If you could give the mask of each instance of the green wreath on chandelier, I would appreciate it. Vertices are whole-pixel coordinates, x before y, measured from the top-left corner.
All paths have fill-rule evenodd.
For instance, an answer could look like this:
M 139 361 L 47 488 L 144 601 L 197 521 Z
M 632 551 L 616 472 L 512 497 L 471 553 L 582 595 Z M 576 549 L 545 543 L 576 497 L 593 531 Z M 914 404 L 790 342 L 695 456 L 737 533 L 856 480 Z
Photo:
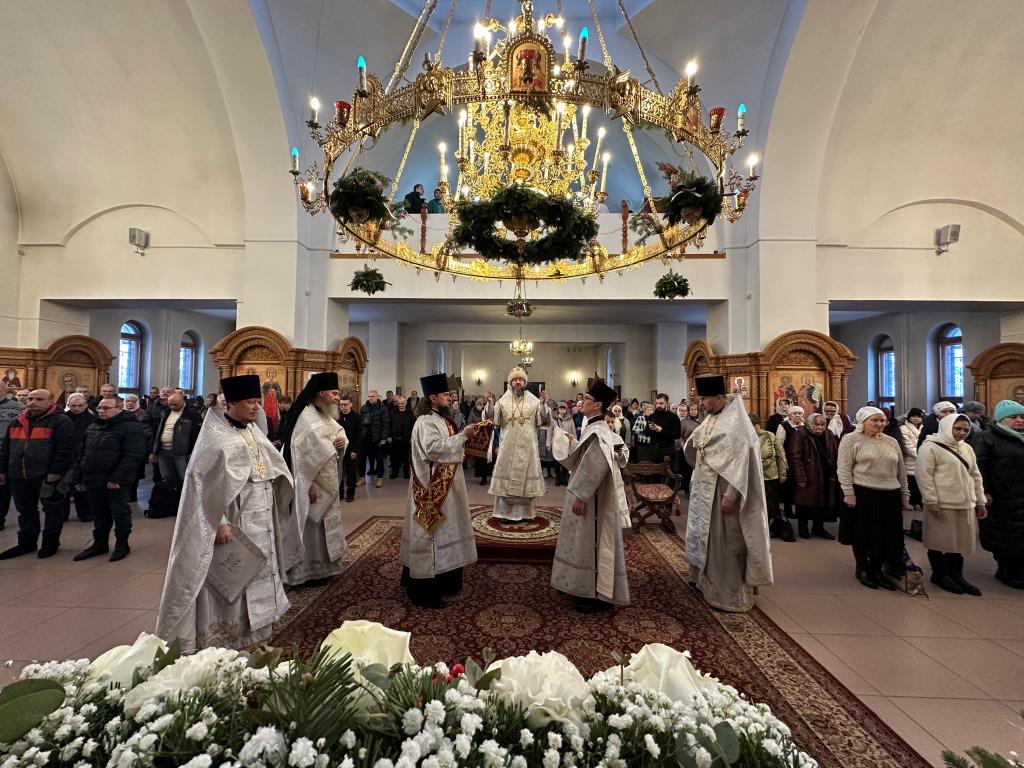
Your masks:
M 597 220 L 566 199 L 547 195 L 516 185 L 503 188 L 487 201 L 462 200 L 454 204 L 458 222 L 447 242 L 448 248 L 470 247 L 483 258 L 526 264 L 538 264 L 567 260 L 578 260 L 584 256 L 590 241 L 597 237 L 598 231 Z M 518 236 L 515 241 L 499 235 L 499 227 Z M 539 229 L 542 234 L 535 239 L 528 239 L 530 233 Z

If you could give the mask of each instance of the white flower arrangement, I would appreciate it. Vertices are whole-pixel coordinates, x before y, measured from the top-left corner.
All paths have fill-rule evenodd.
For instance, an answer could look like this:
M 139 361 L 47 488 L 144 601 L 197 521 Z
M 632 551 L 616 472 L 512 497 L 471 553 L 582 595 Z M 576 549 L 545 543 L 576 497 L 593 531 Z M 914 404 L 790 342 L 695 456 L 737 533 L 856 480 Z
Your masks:
M 58 691 L 55 705 L 0 746 L 0 768 L 56 767 L 158 768 L 183 765 L 189 768 L 436 768 L 473 767 L 623 768 L 627 766 L 812 768 L 818 764 L 794 745 L 789 728 L 774 717 L 766 705 L 750 703 L 733 688 L 694 670 L 687 655 L 663 645 L 644 646 L 625 663 L 586 679 L 561 653 L 532 653 L 495 662 L 418 666 L 408 654 L 408 635 L 363 621 L 353 632 L 343 627 L 309 660 L 279 661 L 279 652 L 244 653 L 212 648 L 184 658 L 147 635 L 90 663 L 86 660 L 28 665 L 17 682 L 0 693 L 0 703 L 18 694 L 17 686 Z M 0 733 L 11 734 L 13 725 L 0 724 Z M 350 651 L 344 637 L 356 638 Z

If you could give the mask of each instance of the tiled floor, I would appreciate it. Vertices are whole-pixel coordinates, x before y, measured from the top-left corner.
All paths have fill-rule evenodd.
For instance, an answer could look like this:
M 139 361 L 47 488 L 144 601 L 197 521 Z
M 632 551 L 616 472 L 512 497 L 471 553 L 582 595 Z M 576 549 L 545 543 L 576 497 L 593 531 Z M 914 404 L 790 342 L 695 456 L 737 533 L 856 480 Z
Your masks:
M 833 542 L 817 539 L 792 543 L 772 542 L 776 582 L 757 598 L 762 610 L 937 767 L 943 747 L 958 750 L 977 744 L 996 750 L 1024 752 L 1024 720 L 1017 714 L 1024 705 L 1024 594 L 994 581 L 991 557 L 982 552 L 968 563 L 967 576 L 983 590 L 984 597 L 954 596 L 932 588 L 929 599 L 863 588 L 854 580 L 850 550 Z M 116 564 L 102 557 L 75 564 L 70 558 L 90 541 L 90 525 L 71 521 L 65 527 L 60 553 L 42 562 L 33 556 L 0 562 L 0 659 L 13 659 L 15 670 L 31 659 L 92 656 L 116 644 L 130 642 L 143 630 L 153 630 L 174 520 L 147 520 L 137 514 L 131 539 L 132 555 Z M 355 502 L 344 506 L 346 530 L 351 530 L 373 515 L 401 516 L 409 486 L 401 481 L 389 481 L 383 489 L 360 488 Z M 7 548 L 16 539 L 13 509 L 6 530 L 0 532 L 0 548 Z M 471 502 L 489 502 L 485 490 L 468 477 Z M 552 486 L 543 503 L 561 504 L 562 492 Z M 921 546 L 911 541 L 911 554 L 918 563 L 927 563 Z

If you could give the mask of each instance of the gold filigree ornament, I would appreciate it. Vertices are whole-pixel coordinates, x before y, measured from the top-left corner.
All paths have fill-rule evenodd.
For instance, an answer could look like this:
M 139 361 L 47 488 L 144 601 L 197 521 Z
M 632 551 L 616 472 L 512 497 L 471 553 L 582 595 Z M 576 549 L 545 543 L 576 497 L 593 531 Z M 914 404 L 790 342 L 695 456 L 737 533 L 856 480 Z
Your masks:
M 293 147 L 291 170 L 302 206 L 312 215 L 327 210 L 335 165 L 348 152 L 344 175 L 357 157 L 387 128 L 410 123 L 413 133 L 423 121 L 450 114 L 458 114 L 458 144 L 452 150 L 453 168 L 447 166 L 447 148 L 442 144 L 439 183 L 451 221 L 455 202 L 463 197 L 484 200 L 516 183 L 548 195 L 563 197 L 591 214 L 604 202 L 610 155 L 600 149 L 607 127 L 595 124 L 600 114 L 623 129 L 650 210 L 657 210 L 631 131 L 638 128 L 660 129 L 680 144 L 695 171 L 694 152 L 701 153 L 724 197 L 721 214 L 728 223 L 738 221 L 758 178 L 752 161 L 747 174 L 738 173 L 729 163 L 745 139 L 746 106 L 740 105 L 733 133 L 723 128 L 724 107 L 705 112 L 694 77 L 697 65 L 690 63 L 685 77 L 665 96 L 647 63 L 653 90 L 616 66 L 608 54 L 595 7 L 590 5 L 606 71 L 594 73 L 585 55 L 589 32 L 583 27 L 575 57 L 562 33 L 563 19 L 550 13 L 535 19 L 532 0 L 521 0 L 521 14 L 507 27 L 489 17 L 477 25 L 468 68 L 445 66 L 440 59 L 453 14 L 449 13 L 436 56 L 427 55 L 422 72 L 404 86 L 392 87 L 402 80 L 434 4 L 427 1 L 386 88 L 367 68 L 362 56 L 357 60 L 358 82 L 351 103 L 337 100 L 333 118 L 321 126 L 318 100 L 311 101 L 310 133 L 324 157 L 301 173 L 297 149 Z M 673 227 L 658 218 L 659 235 L 648 243 L 636 242 L 613 254 L 594 239 L 576 260 L 533 265 L 484 259 L 478 255 L 447 252 L 442 242 L 426 254 L 382 235 L 376 223 L 336 219 L 340 242 L 352 239 L 372 257 L 387 256 L 417 268 L 480 280 L 563 280 L 629 269 L 655 258 L 684 259 L 687 246 L 699 247 L 707 235 L 708 221 L 693 215 Z M 390 191 L 393 197 L 412 146 L 412 133 Z M 620 8 L 644 60 L 648 62 L 622 3 Z M 509 232 L 503 236 L 537 239 L 543 232 Z

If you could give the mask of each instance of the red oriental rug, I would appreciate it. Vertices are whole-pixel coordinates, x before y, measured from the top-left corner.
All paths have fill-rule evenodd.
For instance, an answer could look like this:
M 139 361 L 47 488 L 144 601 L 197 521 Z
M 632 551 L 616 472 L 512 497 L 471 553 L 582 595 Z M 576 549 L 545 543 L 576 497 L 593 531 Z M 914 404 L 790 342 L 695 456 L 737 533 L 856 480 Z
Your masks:
M 490 562 L 521 562 L 550 563 L 554 557 L 562 509 L 550 506 L 539 506 L 535 508 L 536 515 L 532 520 L 515 523 L 509 523 L 493 516 L 493 504 L 471 505 L 471 514 L 479 560 Z
M 464 591 L 440 611 L 412 607 L 399 583 L 401 519 L 374 517 L 350 535 L 344 573 L 323 588 L 290 591 L 293 607 L 278 625 L 271 644 L 299 654 L 309 654 L 329 632 L 348 619 L 367 619 L 412 633 L 411 653 L 421 662 L 443 660 L 450 664 L 471 655 L 480 661 L 484 647 L 491 647 L 499 657 L 556 650 L 570 658 L 585 676 L 613 665 L 612 651 L 633 652 L 646 643 L 659 642 L 690 651 L 696 667 L 738 688 L 754 701 L 765 702 L 792 730 L 796 743 L 826 768 L 925 768 L 929 764 L 763 613 L 729 614 L 712 610 L 688 584 L 681 539 L 652 526 L 624 536 L 632 605 L 606 613 L 581 614 L 572 609 L 570 598 L 550 588 L 550 565 L 538 563 L 478 563 L 465 569 Z

